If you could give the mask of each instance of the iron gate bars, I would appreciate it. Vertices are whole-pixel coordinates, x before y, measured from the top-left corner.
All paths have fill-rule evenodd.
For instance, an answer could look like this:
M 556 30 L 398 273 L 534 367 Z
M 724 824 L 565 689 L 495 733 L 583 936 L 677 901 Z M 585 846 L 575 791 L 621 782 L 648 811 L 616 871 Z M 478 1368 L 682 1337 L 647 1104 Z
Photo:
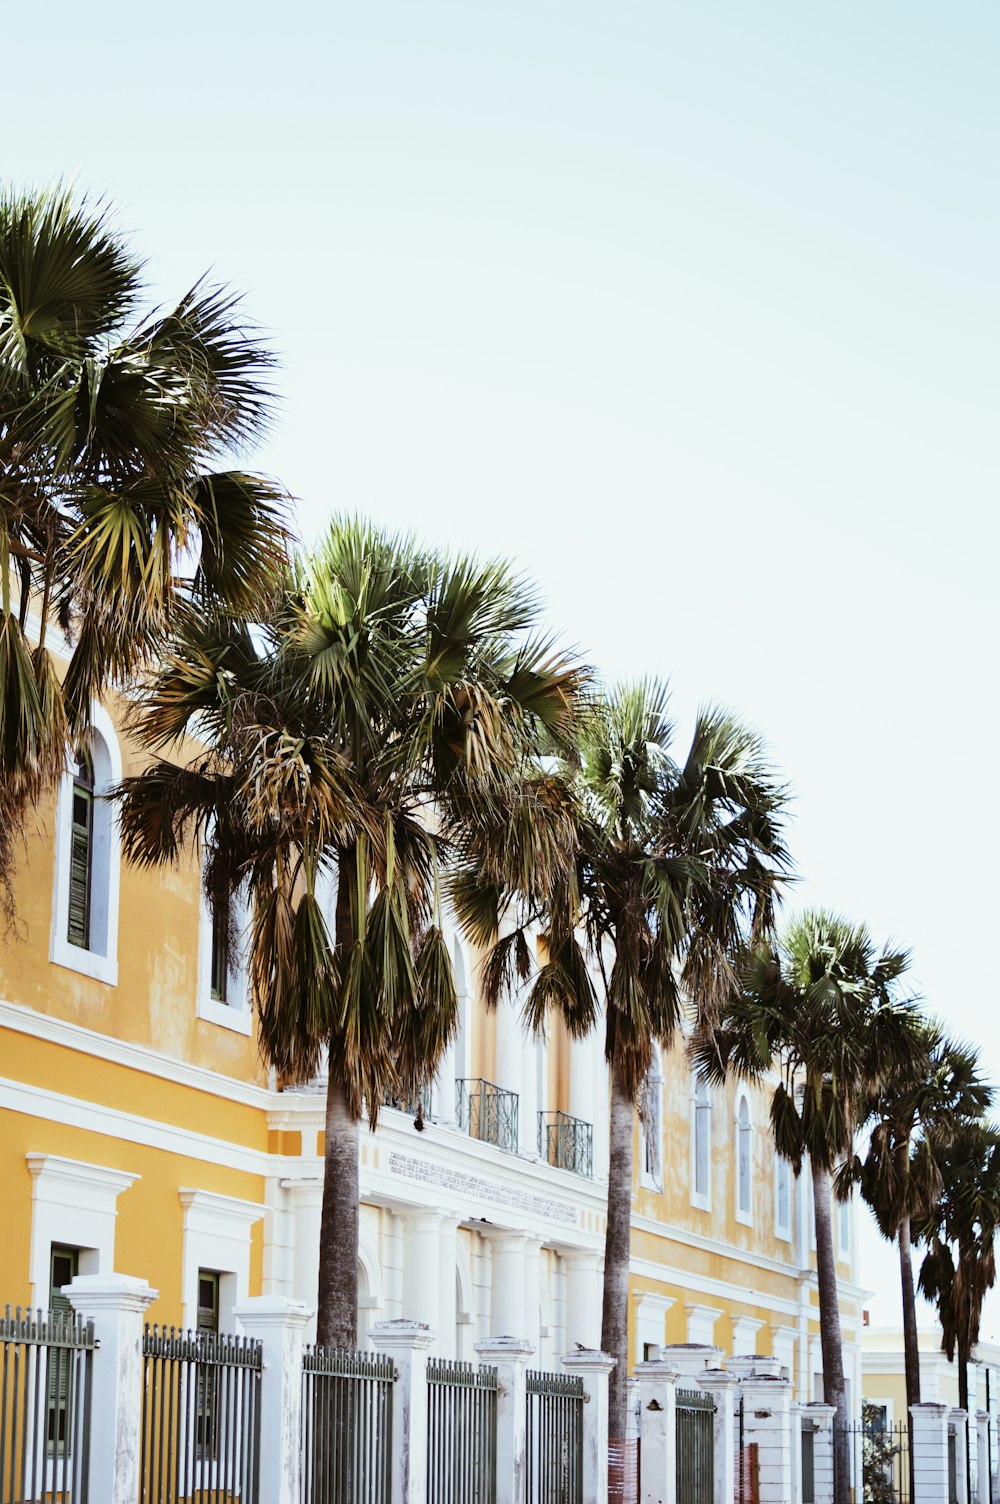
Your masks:
M 23 1504 L 42 1497 L 54 1504 L 87 1504 L 88 1492 L 92 1359 L 95 1343 L 93 1322 L 85 1323 L 73 1313 L 37 1310 L 33 1312 L 7 1306 L 0 1322 L 0 1495 L 7 1504 Z
M 302 1458 L 302 1504 L 390 1504 L 394 1364 L 392 1358 L 349 1350 L 310 1346 L 305 1349 L 303 1363 Z
M 534 1504 L 581 1504 L 583 1496 L 582 1449 L 584 1388 L 582 1376 L 529 1370 L 527 1376 L 526 1454 L 527 1458 L 527 1498 Z
M 496 1367 L 482 1366 L 475 1370 L 470 1363 L 430 1360 L 427 1367 L 428 1399 L 427 1504 L 496 1504 L 497 1374 Z
M 243 1337 L 146 1326 L 143 1338 L 143 1391 L 140 1472 L 140 1504 L 174 1504 L 197 1497 L 199 1504 L 227 1504 L 238 1498 L 242 1504 L 259 1504 L 260 1395 L 262 1363 L 261 1342 Z
M 484 1079 L 465 1079 L 456 1082 L 456 1108 L 459 1125 L 472 1137 L 516 1153 L 518 1146 L 518 1095 Z
M 711 1396 L 698 1391 L 678 1390 L 676 1398 L 676 1487 L 678 1504 L 713 1504 L 714 1488 L 714 1422 L 715 1404 Z

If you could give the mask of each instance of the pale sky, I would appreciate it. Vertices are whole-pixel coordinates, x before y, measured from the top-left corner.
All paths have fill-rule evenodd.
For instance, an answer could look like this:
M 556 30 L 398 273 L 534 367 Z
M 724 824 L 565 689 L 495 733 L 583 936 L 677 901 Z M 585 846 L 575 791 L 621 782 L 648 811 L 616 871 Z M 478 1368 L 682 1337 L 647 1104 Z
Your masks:
M 914 948 L 914 983 L 932 1006 L 981 1047 L 992 1078 L 1000 1083 L 1000 1025 L 992 963 L 1000 821 L 990 782 L 996 771 L 997 414 L 1000 409 L 999 7 L 991 0 L 851 0 L 835 4 L 653 0 L 370 0 L 357 4 L 50 2 L 5 13 L 2 177 L 27 185 L 64 175 L 115 200 L 163 298 L 180 293 L 206 268 L 239 287 L 282 356 L 280 425 L 252 462 L 278 475 L 300 499 L 301 527 L 314 533 L 333 508 L 356 509 L 439 542 L 512 556 L 539 581 L 551 620 L 607 674 L 668 674 L 682 728 L 702 700 L 722 700 L 759 725 L 796 793 L 792 842 L 803 881 L 792 902 L 834 906 Z M 864 1282 L 889 1281 L 872 1320 L 897 1320 L 894 1262 L 865 1244 Z M 1000 1337 L 997 1299 L 983 1333 Z

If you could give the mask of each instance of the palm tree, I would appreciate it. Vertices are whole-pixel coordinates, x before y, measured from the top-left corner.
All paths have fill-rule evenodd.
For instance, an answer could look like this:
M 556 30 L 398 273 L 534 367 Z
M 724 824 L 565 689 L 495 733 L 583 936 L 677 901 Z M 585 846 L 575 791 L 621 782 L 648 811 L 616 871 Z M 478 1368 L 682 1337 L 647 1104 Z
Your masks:
M 718 1082 L 731 1070 L 763 1084 L 772 1072 L 780 1078 L 771 1090 L 770 1121 L 777 1152 L 799 1173 L 807 1156 L 812 1177 L 825 1400 L 836 1408 L 835 1449 L 835 1504 L 847 1504 L 849 1496 L 848 1423 L 832 1220 L 832 1177 L 840 1162 L 852 1156 L 863 1101 L 907 1059 L 913 1043 L 909 1006 L 895 1000 L 896 983 L 908 966 L 907 953 L 887 948 L 878 953 L 866 929 L 823 911 L 808 911 L 786 926 L 776 945 L 765 943 L 751 950 L 742 969 L 742 993 L 729 1004 L 715 1030 L 700 1032 L 692 1052 L 697 1066 Z
M 25 811 L 52 786 L 64 767 L 67 747 L 88 732 L 91 702 L 109 685 L 125 683 L 154 655 L 180 603 L 215 603 L 244 611 L 273 577 L 285 550 L 284 505 L 274 485 L 239 470 L 215 468 L 228 451 L 257 437 L 267 422 L 273 399 L 266 380 L 272 361 L 226 289 L 199 283 L 171 309 L 141 316 L 142 268 L 104 207 L 56 186 L 33 194 L 0 189 L 0 802 L 0 884 L 12 915 L 10 881 L 17 836 Z M 55 637 L 70 644 L 65 678 L 58 675 L 50 652 Z
M 989 1105 L 993 1094 L 979 1074 L 977 1051 L 947 1036 L 941 1023 L 914 1014 L 910 1024 L 914 1034 L 912 1059 L 862 1105 L 861 1116 L 871 1130 L 865 1158 L 850 1168 L 883 1236 L 897 1244 L 901 1280 L 907 1407 L 920 1402 L 920 1366 L 912 1257 L 911 1225 L 930 1216 L 942 1192 L 942 1180 L 938 1154 L 965 1120 L 980 1118 Z
M 610 1455 L 623 1457 L 626 1419 L 628 1290 L 634 1122 L 656 1042 L 669 1046 L 678 1031 L 686 995 L 704 1018 L 720 1006 L 734 986 L 733 959 L 746 939 L 769 931 L 778 889 L 789 864 L 781 830 L 784 799 L 757 737 L 718 709 L 701 712 L 685 762 L 673 761 L 667 689 L 654 681 L 616 687 L 595 705 L 584 722 L 575 759 L 546 766 L 559 800 L 573 813 L 576 849 L 572 868 L 551 864 L 555 882 L 522 858 L 519 843 L 503 831 L 468 852 L 455 889 L 456 909 L 474 941 L 494 945 L 484 966 L 484 995 L 490 1005 L 532 970 L 525 930 L 540 925 L 547 954 L 526 996 L 526 1021 L 535 1030 L 554 1007 L 575 1036 L 591 1031 L 603 1007 L 610 1080 L 610 1155 L 601 1346 L 618 1360 L 610 1380 Z M 622 1497 L 623 1479 L 616 1466 L 612 1476 L 612 1498 Z M 602 977 L 599 1000 L 587 964 L 592 961 Z M 496 942 L 502 920 L 509 931 Z
M 166 662 L 153 679 L 138 730 L 147 747 L 165 750 L 195 732 L 208 746 L 181 766 L 161 758 L 124 786 L 122 810 L 123 842 L 132 861 L 174 863 L 195 837 L 206 853 L 206 882 L 214 911 L 223 916 L 234 893 L 245 883 L 252 909 L 249 956 L 261 1051 L 288 1084 L 310 1079 L 326 1059 L 327 1096 L 317 1340 L 332 1347 L 356 1342 L 359 1124 L 365 1110 L 373 1128 L 384 1100 L 411 1098 L 431 1077 L 457 1022 L 454 978 L 439 922 L 440 892 L 460 832 L 474 819 L 488 820 L 532 760 L 541 734 L 557 742 L 572 734 L 585 673 L 534 630 L 538 612 L 533 591 L 502 565 L 443 559 L 364 523 L 340 520 L 249 628 L 222 616 L 188 615 Z M 559 860 L 567 838 L 552 821 L 531 855 L 541 870 Z M 324 875 L 337 880 L 333 922 L 322 901 Z
M 995 1246 L 1000 1224 L 1000 1130 L 984 1119 L 962 1121 L 944 1146 L 921 1142 L 915 1156 L 918 1162 L 933 1153 L 941 1183 L 940 1194 L 931 1212 L 914 1223 L 916 1238 L 927 1246 L 917 1282 L 921 1293 L 936 1304 L 942 1329 L 942 1349 L 951 1361 L 958 1357 L 959 1406 L 968 1409 L 968 1368 L 978 1336 L 983 1303 L 996 1278 Z

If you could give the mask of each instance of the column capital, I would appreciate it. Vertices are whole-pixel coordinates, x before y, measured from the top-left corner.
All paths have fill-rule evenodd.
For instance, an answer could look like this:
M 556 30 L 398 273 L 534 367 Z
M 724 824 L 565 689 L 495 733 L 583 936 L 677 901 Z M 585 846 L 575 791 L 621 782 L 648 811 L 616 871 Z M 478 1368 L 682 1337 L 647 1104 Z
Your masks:
M 323 1192 L 323 1177 L 310 1177 L 308 1178 L 283 1178 L 280 1182 L 281 1189 L 285 1190 L 306 1204 L 321 1205 Z
M 618 1362 L 616 1358 L 599 1349 L 580 1348 L 562 1356 L 561 1362 L 568 1372 L 582 1374 L 609 1374 Z
M 413 1205 L 397 1205 L 392 1207 L 393 1212 L 411 1228 L 416 1231 L 434 1232 L 439 1230 L 443 1222 L 450 1219 L 456 1223 L 461 1219 L 457 1213 L 449 1212 L 439 1206 Z
M 99 1310 L 108 1312 L 117 1311 L 141 1315 L 159 1296 L 159 1291 L 153 1288 L 142 1278 L 122 1274 L 96 1275 L 77 1275 L 63 1291 L 77 1313 L 86 1314 Z
M 374 1323 L 369 1330 L 369 1337 L 378 1351 L 393 1352 L 405 1349 L 424 1351 L 429 1348 L 435 1338 L 435 1334 L 426 1323 L 403 1319 L 395 1319 Z

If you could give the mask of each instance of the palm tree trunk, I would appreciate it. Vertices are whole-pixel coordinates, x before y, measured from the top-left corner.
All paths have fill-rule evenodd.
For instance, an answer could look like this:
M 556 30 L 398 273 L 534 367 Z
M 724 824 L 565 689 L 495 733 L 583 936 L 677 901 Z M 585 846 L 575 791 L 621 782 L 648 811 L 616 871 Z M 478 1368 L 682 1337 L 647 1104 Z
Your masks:
M 321 1218 L 317 1334 L 318 1345 L 351 1348 L 356 1347 L 358 1314 L 357 1285 L 359 1221 L 359 1124 L 349 1109 L 345 1088 L 335 1050 L 331 1047 L 328 1066 L 324 1153 L 324 1182 Z M 339 852 L 335 947 L 343 967 L 355 941 L 350 899 L 356 882 L 357 860 L 353 847 Z
M 634 1105 L 622 1082 L 620 1070 L 613 1062 L 611 1069 L 610 1138 L 609 1173 L 601 1342 L 603 1350 L 617 1360 L 609 1379 L 609 1504 L 619 1504 L 624 1498 L 624 1479 L 627 1406 L 628 1285 L 629 1273 Z
M 834 1452 L 835 1474 L 834 1504 L 850 1504 L 850 1445 L 843 1364 L 842 1341 L 833 1236 L 831 1181 L 830 1173 L 813 1162 L 812 1171 L 822 1358 L 823 1363 L 825 1403 L 835 1407 L 834 1426 Z
M 911 1245 L 911 1219 L 906 1215 L 900 1224 L 897 1235 L 901 1284 L 907 1406 L 919 1403 L 921 1398 L 920 1366 Z

